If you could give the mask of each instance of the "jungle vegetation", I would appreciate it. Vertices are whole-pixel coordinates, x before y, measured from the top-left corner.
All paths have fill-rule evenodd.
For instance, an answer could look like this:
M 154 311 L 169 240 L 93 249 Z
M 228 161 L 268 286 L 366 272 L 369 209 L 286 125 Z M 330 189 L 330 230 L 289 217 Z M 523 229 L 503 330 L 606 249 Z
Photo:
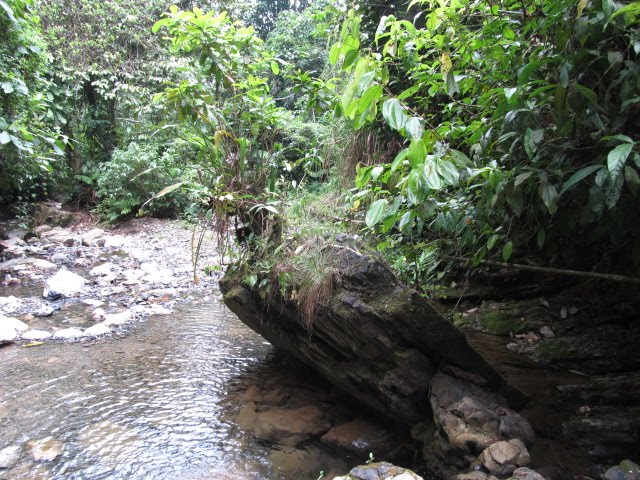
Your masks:
M 640 148 L 640 63 L 639 2 L 604 0 L 414 0 L 407 2 L 258 0 L 254 2 L 139 0 L 127 1 L 0 0 L 0 204 L 26 216 L 30 203 L 48 197 L 95 211 L 110 222 L 137 215 L 180 216 L 194 222 L 200 219 L 224 237 L 230 224 L 244 243 L 278 245 L 293 238 L 312 237 L 338 231 L 357 233 L 385 256 L 404 279 L 421 286 L 442 276 L 457 258 L 467 259 L 473 267 L 492 260 L 631 274 L 640 263 Z

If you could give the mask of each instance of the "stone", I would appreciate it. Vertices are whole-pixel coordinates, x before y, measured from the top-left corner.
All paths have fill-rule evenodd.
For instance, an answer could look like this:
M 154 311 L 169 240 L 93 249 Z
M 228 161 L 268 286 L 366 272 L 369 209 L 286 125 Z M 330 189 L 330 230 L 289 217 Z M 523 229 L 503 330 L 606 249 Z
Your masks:
M 0 315 L 0 344 L 7 343 L 11 343 L 16 341 L 20 336 L 20 334 L 28 329 L 27 325 L 19 320 L 11 317 L 7 317 L 3 315 Z
M 111 334 L 111 330 L 108 326 L 103 323 L 98 323 L 84 330 L 82 334 L 83 337 L 96 337 Z
M 151 315 L 169 315 L 173 313 L 173 310 L 170 309 L 162 306 L 163 305 L 151 305 L 146 309 L 148 314 Z
M 24 302 L 23 300 L 14 296 L 10 296 L 6 297 L 0 297 L 0 309 L 6 313 L 10 313 L 18 311 L 22 306 Z
M 83 299 L 82 302 L 85 305 L 96 307 L 101 307 L 103 304 L 104 306 L 104 301 L 96 299 Z
M 479 471 L 474 471 L 466 473 L 459 474 L 455 476 L 455 480 L 498 480 L 498 478 L 485 472 L 477 470 Z
M 529 445 L 533 444 L 535 437 L 533 430 L 527 421 L 516 412 L 506 407 L 499 397 L 468 381 L 439 372 L 435 375 L 432 385 L 432 393 L 430 399 L 436 425 L 445 435 L 450 445 L 457 451 L 463 454 L 477 454 L 485 449 L 498 440 L 507 440 L 517 438 Z
M 4 326 L 4 327 L 13 329 L 20 333 L 27 331 L 29 328 L 27 324 L 15 318 L 2 315 L 0 315 L 0 326 Z
M 507 386 L 503 378 L 468 344 L 464 335 L 427 300 L 399 282 L 388 267 L 375 257 L 361 254 L 352 248 L 330 244 L 322 254 L 331 260 L 335 277 L 341 279 L 321 301 L 312 323 L 306 322 L 297 302 L 285 300 L 275 295 L 263 302 L 258 291 L 243 282 L 247 272 L 229 269 L 220 283 L 225 304 L 247 325 L 275 346 L 289 352 L 310 366 L 336 386 L 381 415 L 407 423 L 416 423 L 427 419 L 430 411 L 424 406 L 437 364 L 449 364 L 482 378 L 487 390 L 506 395 L 516 404 L 523 404 L 523 395 Z
M 56 340 L 75 340 L 81 337 L 83 333 L 81 329 L 77 328 L 68 328 L 64 329 L 56 330 L 53 334 L 52 338 Z
M 545 325 L 546 326 L 541 327 L 540 329 L 540 333 L 543 337 L 548 338 L 553 338 L 556 336 L 550 327 Z
M 48 437 L 43 439 L 35 441 L 30 441 L 27 443 L 31 450 L 33 456 L 36 461 L 49 462 L 61 455 L 63 448 L 62 442 L 56 440 L 51 437 Z
M 629 460 L 623 460 L 619 465 L 611 467 L 605 472 L 604 476 L 604 480 L 640 480 L 640 467 L 635 463 Z
M 111 314 L 105 314 L 104 325 L 110 327 L 116 327 L 121 326 L 132 319 L 131 312 L 127 310 L 122 312 Z
M 0 450 L 0 469 L 9 469 L 13 467 L 18 461 L 20 457 L 22 448 L 19 446 L 10 446 Z
M 62 267 L 55 275 L 46 280 L 43 297 L 56 299 L 56 298 L 73 296 L 83 291 L 87 282 L 84 278 Z
M 26 262 L 32 265 L 36 268 L 43 270 L 51 270 L 56 269 L 59 267 L 54 263 L 50 262 L 46 260 L 36 258 L 32 258 L 30 259 Z
M 21 336 L 22 340 L 35 341 L 41 341 L 46 340 L 52 337 L 52 333 L 44 330 L 38 329 L 32 329 L 27 331 Z
M 104 309 L 99 307 L 99 308 L 94 309 L 92 313 L 92 319 L 97 322 L 103 321 L 106 317 L 106 313 Z
M 336 480 L 423 480 L 423 478 L 410 470 L 404 468 L 398 467 L 386 462 L 379 462 L 355 467 L 345 476 L 338 476 L 333 479 Z
M 55 310 L 52 306 L 48 305 L 41 305 L 37 310 L 32 313 L 35 317 L 47 317 L 52 316 Z
M 52 226 L 64 226 L 68 225 L 73 221 L 74 217 L 72 213 L 62 210 L 61 203 L 53 202 L 38 203 L 34 217 L 36 224 L 40 225 L 44 224 Z
M 276 409 L 263 411 L 258 413 L 255 418 L 254 428 L 253 432 L 256 437 L 265 440 L 274 441 L 287 446 L 293 446 L 312 437 L 328 431 L 331 426 L 329 422 L 324 416 L 323 411 L 318 407 L 314 405 L 311 405 L 293 409 Z
M 362 454 L 374 451 L 378 454 L 390 443 L 388 433 L 383 427 L 372 421 L 361 419 L 356 420 L 339 425 L 334 427 L 321 437 L 322 443 L 333 447 L 351 451 Z
M 508 441 L 501 441 L 493 443 L 484 450 L 479 456 L 479 460 L 489 472 L 495 475 L 507 475 L 512 473 L 519 467 L 523 467 L 529 465 L 531 460 L 529 453 L 524 443 L 518 439 L 513 439 Z
M 69 259 L 68 255 L 67 255 L 63 253 L 60 252 L 53 254 L 50 259 L 52 263 L 59 264 L 65 263 L 70 260 Z
M 103 230 L 96 228 L 82 235 L 82 239 L 81 242 L 83 246 L 90 247 L 100 247 L 105 245 L 104 231 Z
M 105 276 L 112 275 L 117 268 L 112 262 L 107 262 L 102 264 L 91 269 L 89 273 L 92 276 Z
M 511 480 L 545 480 L 545 477 L 540 474 L 532 469 L 525 467 L 518 468 L 512 473 Z
M 589 409 L 587 417 L 583 415 L 572 417 L 562 424 L 562 430 L 566 437 L 586 449 L 587 453 L 595 459 L 601 461 L 613 458 L 634 458 L 638 453 L 638 445 L 640 445 L 640 405 L 621 405 L 594 406 Z

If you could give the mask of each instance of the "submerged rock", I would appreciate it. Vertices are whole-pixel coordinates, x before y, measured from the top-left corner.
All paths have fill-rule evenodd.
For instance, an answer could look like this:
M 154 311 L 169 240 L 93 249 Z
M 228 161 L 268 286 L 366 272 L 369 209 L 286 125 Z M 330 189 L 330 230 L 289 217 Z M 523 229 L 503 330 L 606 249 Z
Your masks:
M 380 425 L 371 421 L 362 419 L 358 419 L 334 427 L 321 437 L 321 442 L 330 446 L 352 451 L 356 453 L 365 454 L 369 452 L 375 452 L 379 455 L 382 450 L 388 450 L 390 443 L 388 432 Z

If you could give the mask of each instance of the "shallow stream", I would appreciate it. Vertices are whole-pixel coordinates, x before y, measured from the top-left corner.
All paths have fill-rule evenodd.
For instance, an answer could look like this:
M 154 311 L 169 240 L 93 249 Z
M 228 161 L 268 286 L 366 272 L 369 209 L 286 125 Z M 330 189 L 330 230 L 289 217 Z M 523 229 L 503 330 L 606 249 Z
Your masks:
M 318 441 L 311 454 L 294 454 L 247 437 L 234 421 L 240 408 L 239 394 L 266 376 L 284 374 L 271 346 L 245 326 L 218 301 L 211 301 L 179 304 L 173 315 L 157 316 L 135 325 L 127 335 L 73 344 L 48 343 L 37 346 L 14 345 L 0 348 L 0 449 L 10 445 L 21 445 L 22 451 L 18 464 L 9 471 L 0 471 L 0 479 L 209 479 L 269 479 L 318 478 L 320 471 L 336 465 L 336 453 L 323 450 Z M 35 462 L 26 443 L 48 437 L 62 443 L 62 453 L 51 462 Z M 345 469 L 362 459 L 344 461 Z

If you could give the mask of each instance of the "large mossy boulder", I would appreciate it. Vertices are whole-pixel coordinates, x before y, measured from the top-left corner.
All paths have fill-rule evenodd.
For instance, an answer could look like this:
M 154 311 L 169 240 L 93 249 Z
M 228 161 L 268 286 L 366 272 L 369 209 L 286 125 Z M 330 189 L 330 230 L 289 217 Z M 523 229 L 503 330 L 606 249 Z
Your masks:
M 289 352 L 319 372 L 331 382 L 380 414 L 411 424 L 432 416 L 428 400 L 435 372 L 442 371 L 480 386 L 489 392 L 506 397 L 517 405 L 523 401 L 522 395 L 508 387 L 498 373 L 475 351 L 468 345 L 464 335 L 435 309 L 428 301 L 398 281 L 386 265 L 375 257 L 362 254 L 350 246 L 337 244 L 323 247 L 324 254 L 333 261 L 335 281 L 329 295 L 321 296 L 311 322 L 304 315 L 295 299 L 281 295 L 263 295 L 257 287 L 249 287 L 245 281 L 247 272 L 242 269 L 229 270 L 220 284 L 225 304 L 246 324 L 276 346 Z

